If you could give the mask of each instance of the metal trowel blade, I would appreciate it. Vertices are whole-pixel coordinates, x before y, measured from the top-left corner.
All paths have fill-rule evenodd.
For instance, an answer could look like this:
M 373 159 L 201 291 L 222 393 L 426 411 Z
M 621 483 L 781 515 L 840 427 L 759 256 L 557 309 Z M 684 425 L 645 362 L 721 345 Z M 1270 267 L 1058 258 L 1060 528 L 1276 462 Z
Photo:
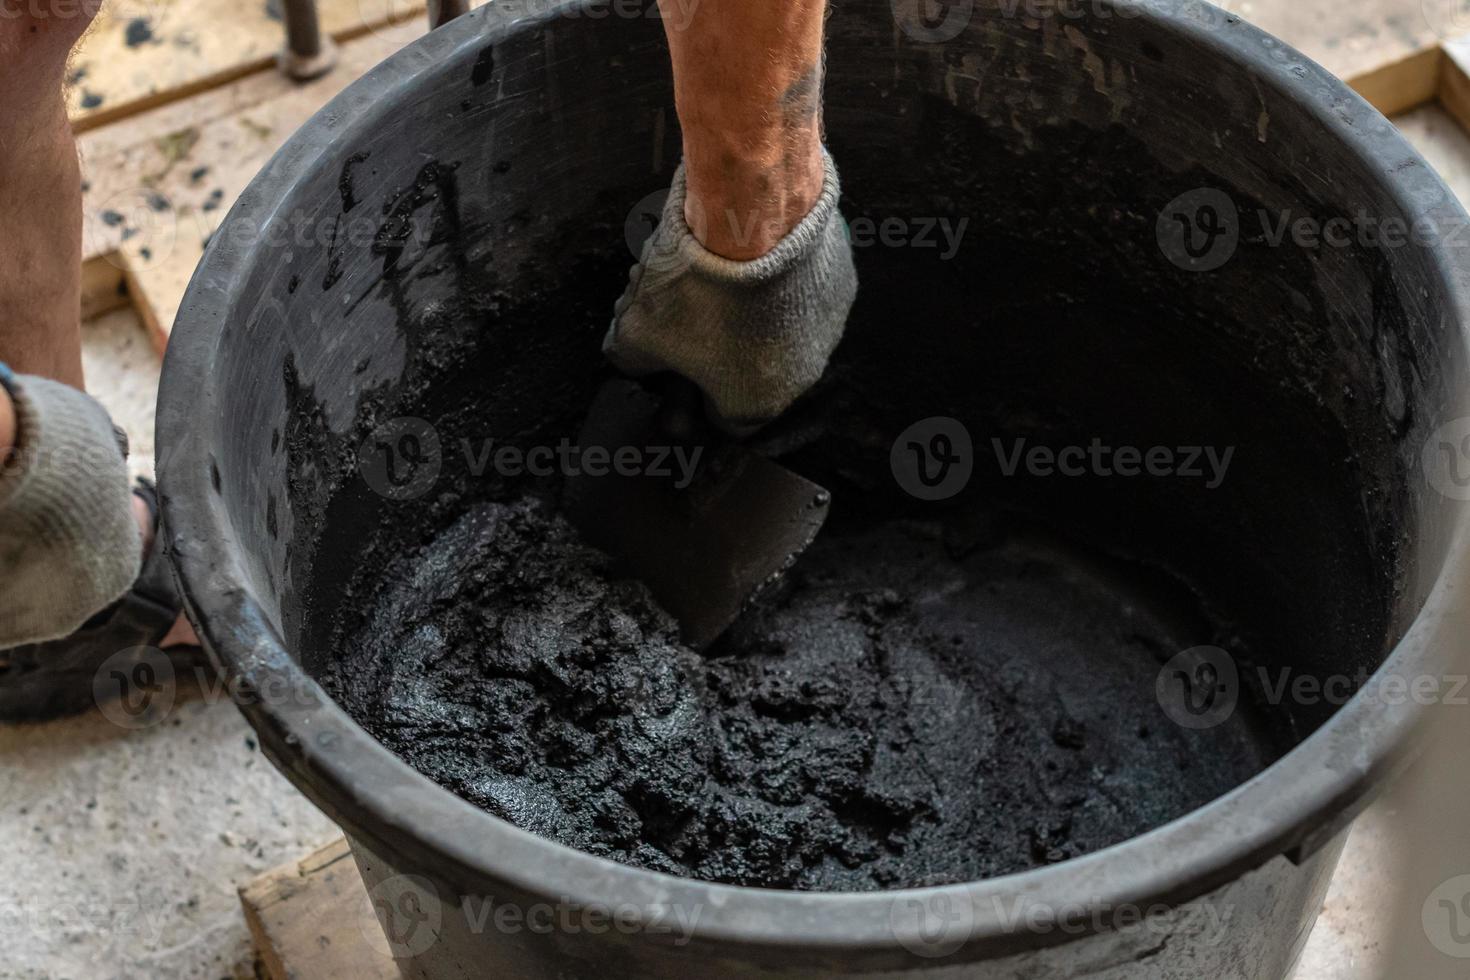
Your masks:
M 594 401 L 579 437 L 584 472 L 567 480 L 564 505 L 570 519 L 588 541 L 614 557 L 622 572 L 645 582 L 659 603 L 679 621 L 683 642 L 700 651 L 717 639 L 756 595 L 775 581 L 813 541 L 828 515 L 830 496 L 822 487 L 737 444 L 694 442 L 677 444 L 660 423 L 661 401 L 635 382 L 618 380 L 605 384 Z M 587 474 L 590 447 L 601 447 L 607 453 L 595 476 Z

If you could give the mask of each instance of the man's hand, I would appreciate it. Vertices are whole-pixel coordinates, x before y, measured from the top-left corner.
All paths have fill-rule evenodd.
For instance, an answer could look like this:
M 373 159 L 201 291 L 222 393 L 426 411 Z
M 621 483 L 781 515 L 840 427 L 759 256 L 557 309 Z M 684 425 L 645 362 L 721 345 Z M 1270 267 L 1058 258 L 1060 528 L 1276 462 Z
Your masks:
M 632 273 L 627 291 L 614 307 L 614 322 L 604 340 L 604 353 L 615 366 L 633 377 L 672 371 L 695 383 L 703 392 L 710 419 L 730 435 L 745 437 L 781 415 L 820 378 L 841 338 L 858 284 L 844 224 L 837 207 L 840 190 L 835 167 L 824 152 L 821 192 L 809 213 L 770 250 L 755 260 L 734 261 L 707 250 L 685 222 L 687 187 L 684 167 L 677 172 L 661 220 Z
M 676 106 L 681 123 L 684 156 L 659 223 L 615 308 L 603 349 L 614 366 L 633 376 L 673 371 L 701 388 L 711 417 L 729 434 L 744 436 L 777 417 L 818 381 L 841 338 L 857 286 L 853 257 L 838 206 L 837 170 L 821 145 L 822 35 L 826 0 L 660 0 L 672 59 Z

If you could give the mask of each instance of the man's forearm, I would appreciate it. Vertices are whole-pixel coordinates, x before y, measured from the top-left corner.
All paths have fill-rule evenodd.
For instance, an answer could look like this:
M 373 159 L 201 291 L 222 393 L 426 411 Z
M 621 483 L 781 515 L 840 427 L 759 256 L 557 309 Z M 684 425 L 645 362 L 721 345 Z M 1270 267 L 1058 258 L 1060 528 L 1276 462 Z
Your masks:
M 65 109 L 63 90 L 69 53 L 91 21 L 101 0 L 62 3 L 58 0 L 34 0 L 0 19 L 0 147 L 0 356 L 18 373 L 35 374 L 81 387 L 80 339 L 81 181 L 76 148 Z
M 81 197 L 79 164 L 57 77 L 53 86 L 36 90 L 31 100 L 7 96 L 8 107 L 0 110 L 0 353 L 17 373 L 36 374 L 80 387 L 82 382 L 80 353 Z
M 684 133 L 684 159 L 689 197 L 685 212 L 691 228 L 708 249 L 727 258 L 746 260 L 764 254 L 807 214 L 821 193 L 824 170 L 820 141 L 824 0 L 704 0 L 685 11 L 687 0 L 662 0 L 674 69 L 676 103 Z

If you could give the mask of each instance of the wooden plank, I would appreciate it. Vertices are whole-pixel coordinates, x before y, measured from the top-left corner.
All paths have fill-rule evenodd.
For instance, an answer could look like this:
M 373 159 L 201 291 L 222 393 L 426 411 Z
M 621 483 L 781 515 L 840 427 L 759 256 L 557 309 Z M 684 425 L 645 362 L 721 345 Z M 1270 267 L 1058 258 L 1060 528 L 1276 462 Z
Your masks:
M 80 132 L 231 81 L 270 66 L 284 45 L 284 28 L 280 16 L 280 0 L 119 0 L 106 4 L 72 58 L 67 99 L 74 128 Z M 411 19 L 422 21 L 426 15 L 423 0 L 317 0 L 322 29 L 341 42 Z
M 1470 25 L 1452 30 L 1460 0 L 1355 0 L 1351 4 L 1335 0 L 1223 0 L 1222 6 L 1289 43 L 1344 80 L 1370 75 L 1384 68 L 1436 49 L 1444 40 L 1470 29 Z
M 385 938 L 380 933 L 365 890 L 345 839 L 339 839 L 305 858 L 263 875 L 240 890 L 242 907 L 261 960 L 272 980 L 328 980 L 347 977 L 356 980 L 402 980 Z
M 1440 47 L 1454 28 L 1457 0 L 1365 0 L 1345 5 L 1336 0 L 1225 0 L 1223 6 L 1295 47 L 1343 79 L 1384 114 L 1400 113 L 1436 99 L 1442 59 Z
M 357 77 L 424 31 L 426 26 L 414 20 L 342 45 L 337 69 L 307 84 L 294 84 L 269 71 L 83 135 L 80 140 L 84 174 L 84 259 L 112 255 L 122 270 L 136 306 L 156 345 L 162 350 L 186 288 L 206 244 L 244 188 L 282 143 L 323 105 Z
M 1446 43 L 1443 52 L 1443 66 L 1441 74 L 1438 95 L 1442 109 L 1458 122 L 1460 126 L 1470 129 L 1470 37 Z
M 1412 112 L 1395 118 L 1393 122 L 1421 154 L 1463 204 L 1470 206 L 1470 136 L 1463 123 L 1450 114 L 1445 106 L 1424 106 Z
M 86 321 L 128 305 L 129 299 L 122 262 L 114 253 L 97 257 L 83 263 L 81 290 L 81 320 Z
M 1363 74 L 1348 77 L 1349 84 L 1372 105 L 1385 115 L 1391 116 L 1406 112 L 1433 101 L 1439 96 L 1445 56 L 1440 47 L 1436 46 L 1412 53 L 1399 60 Z
M 107 4 L 73 58 L 69 96 L 73 124 L 82 131 L 222 85 L 271 65 L 285 37 L 277 0 L 118 0 Z M 1222 0 L 1222 5 L 1298 47 L 1343 78 L 1367 76 L 1430 54 L 1442 39 L 1470 29 L 1470 20 L 1459 9 L 1460 0 L 1365 0 L 1347 6 L 1333 0 Z M 391 24 L 425 17 L 424 0 L 317 0 L 324 29 L 341 43 Z M 1416 67 L 1412 77 L 1423 77 Z
M 341 46 L 339 67 L 321 79 L 299 86 L 271 69 L 87 132 L 81 140 L 86 175 L 86 257 L 115 254 L 141 316 L 159 348 L 166 342 L 183 293 L 207 241 L 244 187 L 284 139 L 349 82 L 424 30 L 422 22 L 416 20 L 373 32 Z M 1345 13 L 1319 0 L 1259 0 L 1229 5 L 1339 71 L 1347 72 L 1350 83 L 1385 113 L 1403 112 L 1444 92 L 1437 33 L 1417 0 L 1373 0 Z M 1353 66 L 1374 66 L 1364 73 L 1351 75 Z M 361 0 L 365 3 L 414 2 L 410 0 Z

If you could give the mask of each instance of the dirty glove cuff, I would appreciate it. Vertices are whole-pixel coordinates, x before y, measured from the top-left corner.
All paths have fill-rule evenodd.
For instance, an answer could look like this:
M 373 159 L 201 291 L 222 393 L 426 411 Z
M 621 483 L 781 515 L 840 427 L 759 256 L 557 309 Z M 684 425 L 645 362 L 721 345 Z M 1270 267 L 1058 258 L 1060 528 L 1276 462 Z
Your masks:
M 103 408 L 87 395 L 67 385 L 24 374 L 7 380 L 18 424 L 14 451 L 0 458 L 0 579 L 4 583 L 0 606 L 0 649 L 67 636 L 124 593 L 137 576 L 141 559 L 141 537 L 133 514 L 125 460 L 126 446 Z
M 820 196 L 808 215 L 768 253 L 751 261 L 734 261 L 708 251 L 693 235 L 685 219 L 686 187 L 683 165 L 676 171 L 660 222 L 631 273 L 628 288 L 615 306 L 613 323 L 604 340 L 604 352 L 616 367 L 634 377 L 672 370 L 699 385 L 713 418 L 730 433 L 746 435 L 778 416 L 820 378 L 842 334 L 858 285 L 845 226 L 837 207 L 840 191 L 836 168 L 824 150 L 825 178 Z

